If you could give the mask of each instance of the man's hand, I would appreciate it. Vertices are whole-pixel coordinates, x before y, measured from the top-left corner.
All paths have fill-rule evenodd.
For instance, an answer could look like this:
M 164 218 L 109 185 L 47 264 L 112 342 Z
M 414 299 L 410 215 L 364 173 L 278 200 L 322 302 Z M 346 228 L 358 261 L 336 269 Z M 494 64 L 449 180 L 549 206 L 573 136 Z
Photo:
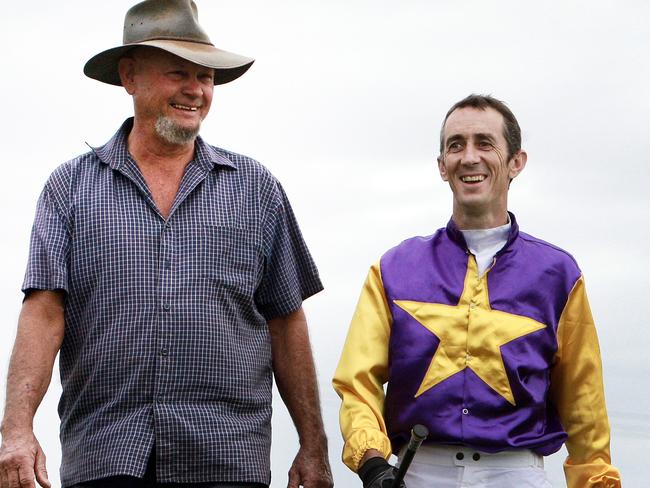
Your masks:
M 358 471 L 358 474 L 362 481 L 364 488 L 392 488 L 397 473 L 397 469 L 389 464 L 383 457 L 372 457 L 361 466 Z M 400 488 L 406 488 L 405 483 L 401 481 Z
M 15 433 L 3 433 L 3 440 L 0 449 L 0 488 L 35 488 L 34 477 L 42 488 L 50 488 L 50 483 L 47 476 L 45 455 L 32 430 Z
M 313 450 L 309 451 L 301 447 L 293 462 L 292 466 L 288 474 L 289 475 L 288 488 L 297 488 L 302 485 L 305 488 L 333 488 L 333 483 L 326 448 Z

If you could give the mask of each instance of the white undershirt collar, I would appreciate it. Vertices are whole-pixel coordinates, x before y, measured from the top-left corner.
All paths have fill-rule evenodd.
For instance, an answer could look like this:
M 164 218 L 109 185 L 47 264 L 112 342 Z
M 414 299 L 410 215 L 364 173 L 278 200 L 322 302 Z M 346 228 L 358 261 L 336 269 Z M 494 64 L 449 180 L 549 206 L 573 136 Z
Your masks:
M 477 263 L 479 276 L 482 276 L 492 263 L 495 255 L 507 242 L 511 226 L 510 218 L 508 223 L 502 226 L 489 229 L 461 230 L 467 244 L 469 251 L 475 256 Z

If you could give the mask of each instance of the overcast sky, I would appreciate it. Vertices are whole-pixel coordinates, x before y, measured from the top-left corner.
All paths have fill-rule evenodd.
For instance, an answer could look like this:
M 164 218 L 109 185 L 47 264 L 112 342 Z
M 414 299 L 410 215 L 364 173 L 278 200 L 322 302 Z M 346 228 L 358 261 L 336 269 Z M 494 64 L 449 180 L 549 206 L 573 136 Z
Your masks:
M 451 192 L 439 178 L 435 161 L 441 120 L 450 105 L 472 92 L 490 93 L 508 103 L 521 123 L 529 164 L 511 188 L 509 205 L 523 230 L 566 249 L 576 257 L 584 273 L 601 342 L 607 399 L 613 433 L 612 452 L 627 487 L 646 485 L 645 456 L 650 439 L 649 321 L 646 307 L 650 295 L 648 254 L 650 202 L 648 184 L 650 89 L 650 4 L 645 1 L 594 1 L 366 0 L 328 1 L 198 0 L 200 20 L 216 45 L 258 59 L 242 79 L 216 89 L 212 109 L 201 134 L 211 143 L 259 159 L 284 183 L 327 289 L 306 302 L 336 486 L 360 486 L 355 476 L 340 463 L 341 442 L 337 420 L 339 400 L 329 385 L 367 269 L 382 253 L 408 236 L 429 234 L 445 224 L 451 213 Z M 56 166 L 93 146 L 105 143 L 132 110 L 124 90 L 85 78 L 81 69 L 86 60 L 99 51 L 119 45 L 124 14 L 133 1 L 7 2 L 0 20 L 3 66 L 0 84 L 4 109 L 0 124 L 5 175 L 0 200 L 4 237 L 0 242 L 1 295 L 0 362 L 2 392 L 22 296 L 20 292 L 36 200 L 46 178 Z M 59 444 L 56 408 L 60 387 L 57 372 L 37 416 L 35 430 L 48 456 L 51 478 L 58 487 Z M 286 475 L 298 443 L 283 403 L 274 401 L 273 488 L 286 486 Z M 563 486 L 562 452 L 546 461 L 554 486 Z

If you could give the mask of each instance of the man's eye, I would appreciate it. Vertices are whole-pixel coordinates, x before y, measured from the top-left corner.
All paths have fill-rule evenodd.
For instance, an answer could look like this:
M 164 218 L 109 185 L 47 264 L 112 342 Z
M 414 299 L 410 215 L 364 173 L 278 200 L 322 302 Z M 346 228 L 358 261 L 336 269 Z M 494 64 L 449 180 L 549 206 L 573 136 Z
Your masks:
M 487 140 L 481 140 L 483 141 L 479 141 L 479 147 L 483 149 L 491 149 L 493 146 L 491 142 Z
M 450 152 L 457 152 L 461 150 L 462 149 L 462 145 L 459 142 L 449 143 L 448 150 Z

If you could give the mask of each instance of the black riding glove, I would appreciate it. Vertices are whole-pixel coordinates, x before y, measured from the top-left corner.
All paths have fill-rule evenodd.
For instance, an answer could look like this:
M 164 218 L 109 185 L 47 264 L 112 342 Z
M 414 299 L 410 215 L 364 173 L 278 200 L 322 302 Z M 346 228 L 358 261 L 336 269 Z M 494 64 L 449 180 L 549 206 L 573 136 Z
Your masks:
M 392 488 L 393 482 L 397 473 L 397 469 L 389 464 L 386 460 L 380 457 L 374 457 L 366 461 L 358 471 L 358 474 L 362 481 L 364 488 Z M 406 488 L 405 483 L 401 481 L 400 488 Z

